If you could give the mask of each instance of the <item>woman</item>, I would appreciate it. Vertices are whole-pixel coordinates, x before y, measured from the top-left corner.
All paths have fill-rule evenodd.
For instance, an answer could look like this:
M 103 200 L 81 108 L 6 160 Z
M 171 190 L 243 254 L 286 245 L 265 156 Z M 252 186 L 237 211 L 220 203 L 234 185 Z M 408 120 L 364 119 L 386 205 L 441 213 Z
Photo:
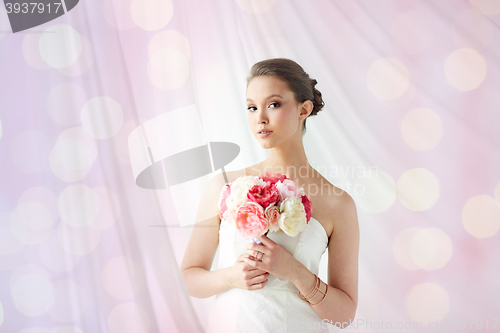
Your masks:
M 318 332 L 327 331 L 328 324 L 346 327 L 354 318 L 357 306 L 358 292 L 358 269 L 359 229 L 355 204 L 350 195 L 332 185 L 309 164 L 303 146 L 302 137 L 306 127 L 306 118 L 319 112 L 324 105 L 320 93 L 315 87 L 316 83 L 297 63 L 287 59 L 270 59 L 255 64 L 252 68 L 247 87 L 247 118 L 250 129 L 263 148 L 271 150 L 267 159 L 246 169 L 228 173 L 226 181 L 222 174 L 215 176 L 207 188 L 198 211 L 198 222 L 193 230 L 181 267 L 188 290 L 193 297 L 203 298 L 217 295 L 210 317 L 209 332 Z M 240 236 L 235 228 L 219 218 L 218 205 L 219 195 L 227 181 L 231 182 L 242 175 L 261 176 L 266 172 L 284 174 L 298 185 L 303 187 L 312 204 L 313 210 L 312 216 L 305 230 L 294 238 L 278 232 L 271 232 L 258 238 L 263 244 L 256 244 Z M 320 257 L 328 249 L 328 282 L 322 281 L 317 277 Z M 218 245 L 219 249 L 219 270 L 210 271 Z

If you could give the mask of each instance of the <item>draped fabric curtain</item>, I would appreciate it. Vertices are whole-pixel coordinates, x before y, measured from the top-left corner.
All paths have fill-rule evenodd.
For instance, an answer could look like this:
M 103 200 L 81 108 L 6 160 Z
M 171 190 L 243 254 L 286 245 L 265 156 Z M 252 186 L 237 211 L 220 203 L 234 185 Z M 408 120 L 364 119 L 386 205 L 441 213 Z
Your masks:
M 81 1 L 63 16 L 13 34 L 7 5 L 0 10 L 0 331 L 28 333 L 89 333 L 204 332 L 213 298 L 197 299 L 189 296 L 179 268 L 205 187 L 216 173 L 248 167 L 266 158 L 268 152 L 260 147 L 247 127 L 245 101 L 246 79 L 254 62 L 282 56 L 296 61 L 317 81 L 326 105 L 317 116 L 308 118 L 304 144 L 311 165 L 336 186 L 348 192 L 356 202 L 360 227 L 359 302 L 353 328 L 367 332 L 394 329 L 417 331 L 428 328 L 444 331 L 466 328 L 498 329 L 500 196 L 500 0 L 210 0 L 103 0 Z M 326 280 L 326 253 L 321 262 L 320 277 Z

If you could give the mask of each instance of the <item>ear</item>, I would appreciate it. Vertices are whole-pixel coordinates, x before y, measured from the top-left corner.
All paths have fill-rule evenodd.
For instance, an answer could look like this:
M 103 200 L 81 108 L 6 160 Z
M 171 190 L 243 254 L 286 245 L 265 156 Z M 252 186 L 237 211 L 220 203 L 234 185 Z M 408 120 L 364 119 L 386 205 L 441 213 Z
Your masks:
M 308 117 L 312 111 L 314 107 L 313 103 L 309 100 L 307 100 L 303 102 L 300 109 L 300 119 L 304 119 Z

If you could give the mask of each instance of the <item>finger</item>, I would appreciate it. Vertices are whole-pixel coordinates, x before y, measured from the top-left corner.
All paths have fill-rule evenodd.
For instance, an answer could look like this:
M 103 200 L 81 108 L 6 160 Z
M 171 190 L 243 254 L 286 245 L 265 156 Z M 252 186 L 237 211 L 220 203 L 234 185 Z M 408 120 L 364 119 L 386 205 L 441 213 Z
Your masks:
M 270 246 L 275 245 L 277 244 L 266 235 L 261 235 L 263 236 L 257 236 L 256 238 L 260 240 L 263 244 L 258 246 Z M 253 243 L 256 245 L 258 244 Z
M 254 284 L 257 283 L 261 283 L 267 280 L 269 278 L 264 274 L 260 274 L 262 275 L 258 275 L 252 278 L 251 280 Z
M 255 250 L 247 250 L 245 253 L 247 257 L 250 257 L 257 258 L 261 256 L 264 257 L 266 253 L 267 252 Z M 264 254 L 260 255 L 258 254 L 258 252 L 262 252 Z
M 248 289 L 249 290 L 255 290 L 262 289 L 268 282 L 268 280 L 265 280 L 265 281 L 251 285 Z
M 263 249 L 265 249 L 265 246 L 261 244 L 258 244 L 251 242 L 246 245 L 247 249 L 252 250 L 257 250 L 263 252 Z
M 244 259 L 247 264 L 253 267 L 258 268 L 260 267 L 258 266 L 261 262 L 256 260 L 254 257 L 254 259 L 248 258 L 246 258 Z

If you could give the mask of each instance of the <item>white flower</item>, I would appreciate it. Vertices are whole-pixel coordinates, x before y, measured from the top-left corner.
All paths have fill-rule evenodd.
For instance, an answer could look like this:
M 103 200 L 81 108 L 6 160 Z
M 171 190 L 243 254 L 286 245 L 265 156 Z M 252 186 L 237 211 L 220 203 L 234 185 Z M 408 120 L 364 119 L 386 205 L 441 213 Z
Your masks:
M 278 221 L 279 227 L 288 235 L 294 238 L 297 234 L 305 229 L 307 225 L 307 220 L 305 210 L 302 202 L 293 197 L 285 199 L 280 206 L 281 215 Z
M 248 201 L 247 194 L 252 187 L 258 184 L 258 178 L 253 176 L 243 176 L 236 179 L 231 185 L 231 192 L 229 196 L 226 200 L 226 204 L 229 210 L 230 209 L 236 212 L 237 208 Z

